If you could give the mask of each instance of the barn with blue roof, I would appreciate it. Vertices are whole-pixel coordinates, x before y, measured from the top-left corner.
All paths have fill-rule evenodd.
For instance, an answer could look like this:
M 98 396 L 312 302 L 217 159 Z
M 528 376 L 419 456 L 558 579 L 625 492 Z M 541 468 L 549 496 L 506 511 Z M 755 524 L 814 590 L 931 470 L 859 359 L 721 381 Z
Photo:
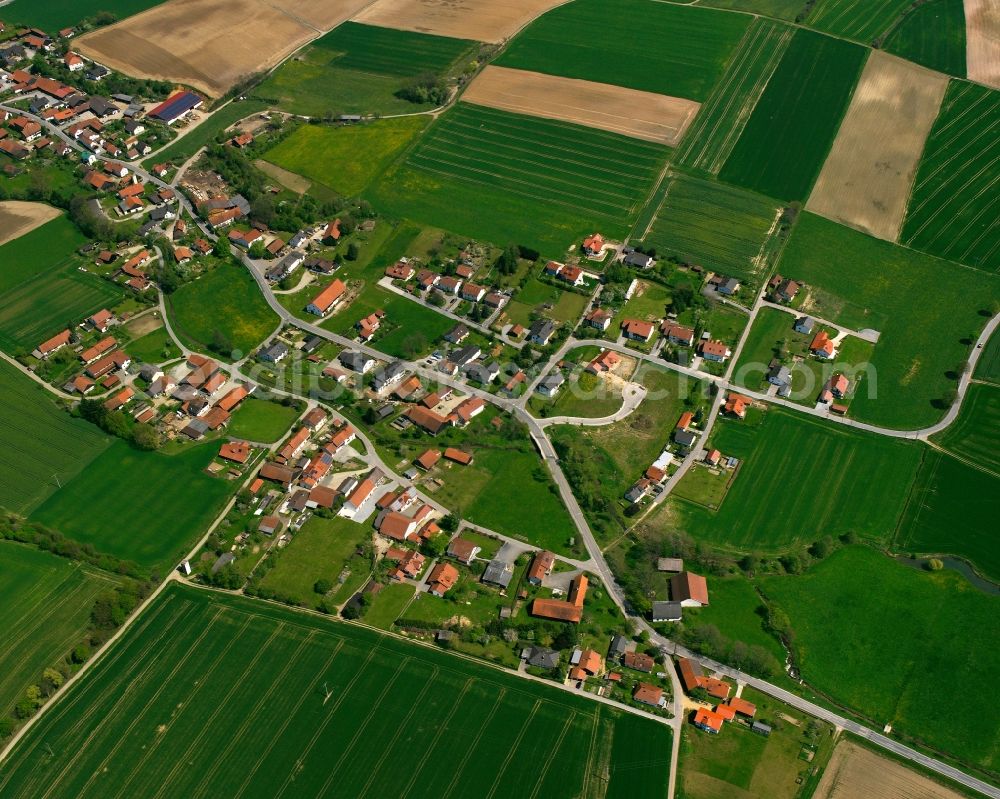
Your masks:
M 149 113 L 150 117 L 164 122 L 168 124 L 172 124 L 190 111 L 201 107 L 203 100 L 200 96 L 189 91 L 183 90 L 173 94 Z

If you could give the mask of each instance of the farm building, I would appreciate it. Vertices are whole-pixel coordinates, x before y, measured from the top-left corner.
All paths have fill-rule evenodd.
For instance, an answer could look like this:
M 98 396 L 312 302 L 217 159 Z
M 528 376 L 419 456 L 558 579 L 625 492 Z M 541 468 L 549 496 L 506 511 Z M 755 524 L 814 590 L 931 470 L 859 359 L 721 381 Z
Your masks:
M 169 97 L 162 103 L 149 112 L 149 117 L 164 122 L 170 126 L 190 111 L 200 108 L 203 103 L 203 99 L 192 92 L 184 90 L 175 93 Z

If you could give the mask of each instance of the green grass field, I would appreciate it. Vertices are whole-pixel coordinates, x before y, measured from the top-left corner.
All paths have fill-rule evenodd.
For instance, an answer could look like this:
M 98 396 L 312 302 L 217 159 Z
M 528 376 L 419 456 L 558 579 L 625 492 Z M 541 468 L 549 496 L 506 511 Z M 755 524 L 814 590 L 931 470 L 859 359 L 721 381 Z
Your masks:
M 900 16 L 911 4 L 911 0 L 818 0 L 805 22 L 811 27 L 838 36 L 858 41 L 866 45 L 887 31 Z
M 287 170 L 312 179 L 344 195 L 353 196 L 365 189 L 408 144 L 424 130 L 428 123 L 429 117 L 418 116 L 382 120 L 344 127 L 303 125 L 264 155 L 267 160 Z
M 993 383 L 1000 384 L 1000 335 L 994 334 L 985 345 L 977 364 L 974 374 L 975 378 Z
M 84 19 L 103 11 L 110 11 L 120 20 L 161 4 L 162 0 L 47 0 L 42 5 L 28 0 L 17 0 L 4 8 L 3 17 L 5 22 L 37 27 L 54 36 L 60 29 L 78 24 Z
M 279 318 L 268 306 L 252 276 L 242 265 L 224 263 L 196 280 L 182 286 L 166 299 L 174 332 L 190 347 L 205 352 L 213 348 L 219 335 L 240 354 L 233 356 L 234 360 L 244 356 L 264 341 L 278 326 Z
M 677 164 L 717 175 L 734 147 L 749 118 L 775 71 L 792 37 L 793 29 L 789 26 L 759 18 L 752 22 L 724 74 L 698 113 L 677 151 Z
M 944 453 L 930 452 L 925 456 L 896 535 L 895 546 L 906 553 L 954 555 L 969 561 L 980 571 L 995 581 L 1000 580 L 1000 556 L 996 544 L 996 507 L 995 498 L 1000 487 L 1000 480 L 989 473 L 978 470 Z
M 316 582 L 322 579 L 328 580 L 334 586 L 329 598 L 336 602 L 346 601 L 370 573 L 370 564 L 364 561 L 355 562 L 353 556 L 358 546 L 373 534 L 370 526 L 339 517 L 329 519 L 313 516 L 293 537 L 292 542 L 280 551 L 275 564 L 261 581 L 261 587 L 272 590 L 285 601 L 292 601 L 310 608 L 316 607 L 324 597 L 313 590 Z M 350 570 L 342 584 L 337 581 L 345 567 Z
M 801 0 L 699 0 L 699 5 L 716 8 L 740 11 L 788 20 L 793 20 L 802 11 L 804 4 Z
M 572 124 L 512 114 L 462 102 L 437 119 L 404 161 L 373 186 L 369 199 L 387 213 L 500 244 L 516 241 L 560 256 L 574 239 L 599 227 L 605 235 L 624 235 L 643 204 L 669 151 L 666 147 Z
M 712 87 L 722 74 L 728 59 L 751 21 L 749 16 L 639 0 L 618 0 L 614 14 L 608 14 L 606 4 L 597 0 L 578 0 L 556 8 L 541 16 L 516 37 L 497 61 L 498 65 L 621 86 L 700 101 L 707 97 Z M 620 46 L 627 40 L 629 47 Z
M 534 312 L 567 324 L 575 324 L 582 314 L 587 304 L 587 298 L 583 295 L 568 291 L 544 282 L 532 274 L 523 287 L 519 288 L 513 300 L 503 309 L 512 322 L 529 326 Z
M 189 448 L 175 455 L 135 450 L 119 439 L 108 448 L 81 473 L 67 482 L 31 514 L 31 520 L 43 523 L 82 543 L 92 544 L 96 550 L 137 563 L 162 575 L 181 558 L 204 533 L 236 487 L 233 482 L 209 476 L 204 470 L 219 450 L 217 442 Z
M 958 418 L 944 431 L 934 437 L 934 441 L 946 449 L 1000 475 L 1000 386 L 981 384 L 972 384 L 968 387 Z
M 3 648 L 0 652 L 0 717 L 6 716 L 28 685 L 38 683 L 45 668 L 56 666 L 82 639 L 88 627 L 94 599 L 101 591 L 114 587 L 116 583 L 112 576 L 34 548 L 8 541 L 0 541 L 0 623 L 5 631 Z
M 295 408 L 283 405 L 277 402 L 248 397 L 242 402 L 232 418 L 227 428 L 227 434 L 231 437 L 264 443 L 273 443 L 285 435 L 299 414 Z
M 103 660 L 49 712 L 0 768 L 0 792 L 9 797 L 33 797 L 46 790 L 73 796 L 219 795 L 321 797 L 332 791 L 347 796 L 477 796 L 510 797 L 574 797 L 607 787 L 607 796 L 652 796 L 666 793 L 670 742 L 669 727 L 475 663 L 357 626 L 334 623 L 248 600 L 176 586 L 169 588 Z
M 174 166 L 179 166 L 198 151 L 202 147 L 213 141 L 217 135 L 233 124 L 249 116 L 266 110 L 270 104 L 264 101 L 253 99 L 231 101 L 202 122 L 198 126 L 143 161 L 143 166 L 148 169 L 154 164 L 171 162 Z
M 80 273 L 74 251 L 88 241 L 67 217 L 61 216 L 0 247 L 0 335 L 0 347 L 10 353 L 29 352 L 38 344 L 66 327 L 69 322 L 77 323 L 103 307 L 114 307 L 124 295 L 120 288 L 91 274 Z
M 139 361 L 150 363 L 159 363 L 180 357 L 180 350 L 171 338 L 164 325 L 128 343 L 127 350 L 130 355 Z
M 807 197 L 829 151 L 867 56 L 867 50 L 847 42 L 799 28 L 792 38 L 777 68 L 719 174 L 721 179 L 782 200 L 803 200 Z
M 904 20 L 889 34 L 884 48 L 889 52 L 935 70 L 959 77 L 966 77 L 966 24 L 963 0 L 938 0 L 918 7 L 905 16 Z
M 697 178 L 676 175 L 671 178 L 667 194 L 644 244 L 655 248 L 659 256 L 675 255 L 685 262 L 696 264 L 745 281 L 760 281 L 770 270 L 777 252 L 776 225 L 778 206 L 776 202 L 741 189 Z
M 906 501 L 907 491 L 916 474 L 920 455 L 917 445 L 835 425 L 772 407 L 758 426 L 728 419 L 717 426 L 710 445 L 742 460 L 741 468 L 720 509 L 713 513 L 699 506 L 680 504 L 686 528 L 694 537 L 737 551 L 779 552 L 797 544 L 807 544 L 825 537 L 848 533 L 887 542 Z
M 391 628 L 394 622 L 401 614 L 414 597 L 415 589 L 413 585 L 405 583 L 391 583 L 383 588 L 373 599 L 363 618 L 365 623 L 377 628 L 387 630 Z
M 550 399 L 536 394 L 530 399 L 528 407 L 532 414 L 539 417 L 568 416 L 572 417 L 597 418 L 614 414 L 622 405 L 622 394 L 619 386 L 606 381 L 596 375 L 582 371 L 567 378 L 567 383 L 554 398 Z
M 968 762 L 996 771 L 1000 757 L 1000 716 L 992 713 L 942 713 L 941 709 L 967 706 L 971 687 L 994 684 L 1000 676 L 1000 634 L 994 622 L 1000 609 L 1000 597 L 986 595 L 951 570 L 932 573 L 907 567 L 865 547 L 849 547 L 836 552 L 802 576 L 770 577 L 760 581 L 767 597 L 787 612 L 795 632 L 795 647 L 804 680 L 872 719 L 875 726 L 891 722 L 894 733 L 912 737 Z
M 941 110 L 925 145 L 900 237 L 901 242 L 938 256 L 996 273 L 1000 272 L 1000 150 L 1000 93 L 972 83 L 953 81 L 949 85 Z
M 0 419 L 0 506 L 20 514 L 28 513 L 58 489 L 59 482 L 64 485 L 70 481 L 109 445 L 110 439 L 97 428 L 79 419 L 75 419 L 57 407 L 46 390 L 5 362 L 0 361 L 0 394 L 4 399 L 4 411 Z
M 851 415 L 861 420 L 900 429 L 912 429 L 933 423 L 941 417 L 957 378 L 954 370 L 968 358 L 970 347 L 962 341 L 978 335 L 987 319 L 979 314 L 1000 296 L 1000 288 L 995 278 L 874 238 L 810 214 L 802 215 L 783 253 L 778 270 L 806 283 L 815 305 L 809 312 L 854 329 L 870 327 L 882 332 L 872 358 L 878 388 L 874 397 L 863 391 L 851 404 Z M 933 285 L 934 302 L 920 300 Z
M 293 113 L 316 117 L 332 114 L 390 114 L 411 113 L 430 108 L 432 104 L 416 104 L 395 95 L 421 74 L 444 75 L 454 69 L 462 58 L 470 55 L 476 44 L 471 41 L 347 22 L 315 41 L 304 51 L 285 62 L 255 90 L 255 96 L 277 100 L 281 107 Z

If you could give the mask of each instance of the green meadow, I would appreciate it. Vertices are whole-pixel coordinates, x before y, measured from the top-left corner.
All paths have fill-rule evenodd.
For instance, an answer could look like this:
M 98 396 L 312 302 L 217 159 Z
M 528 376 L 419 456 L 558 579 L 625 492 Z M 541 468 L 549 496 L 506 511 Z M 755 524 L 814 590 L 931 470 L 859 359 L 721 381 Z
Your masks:
M 815 29 L 868 44 L 886 32 L 893 24 L 912 4 L 911 0 L 818 0 L 805 23 Z
M 67 481 L 30 515 L 30 519 L 49 526 L 82 543 L 92 545 L 96 550 L 137 564 L 163 575 L 183 557 L 208 528 L 236 487 L 233 482 L 209 476 L 204 470 L 218 452 L 218 442 L 189 447 L 176 454 L 138 451 L 122 440 L 117 440 L 75 477 Z
M 643 0 L 619 0 L 609 15 L 607 5 L 599 0 L 576 0 L 545 13 L 514 38 L 496 64 L 503 66 L 592 81 L 696 100 L 704 100 L 723 72 L 727 61 L 751 21 L 749 16 Z
M 941 433 L 934 437 L 934 441 L 946 449 L 978 465 L 991 470 L 1000 476 L 1000 386 L 974 383 L 969 385 L 957 419 Z
M 37 3 L 30 0 L 16 0 L 4 8 L 3 17 L 5 22 L 40 28 L 54 37 L 60 29 L 76 25 L 86 18 L 101 12 L 111 12 L 119 21 L 158 5 L 165 0 L 48 0 L 44 3 Z
M 934 70 L 958 77 L 966 77 L 966 24 L 963 0 L 938 0 L 934 2 L 923 4 L 910 11 L 888 36 L 885 45 L 887 51 Z
M 569 799 L 600 789 L 607 796 L 654 796 L 666 792 L 670 742 L 669 726 L 502 672 L 360 626 L 337 623 L 241 598 L 172 585 L 109 652 L 33 729 L 0 767 L 0 792 L 12 798 L 35 796 L 47 789 L 66 796 L 107 796 L 110 790 L 145 797 L 162 790 L 172 795 L 323 796 L 333 788 L 348 796 L 483 796 L 485 772 L 489 773 L 490 795 L 499 799 L 533 794 Z
M 282 438 L 289 430 L 299 413 L 295 408 L 270 401 L 256 398 L 251 396 L 243 400 L 233 414 L 226 431 L 228 436 L 255 442 L 272 443 Z
M 719 174 L 720 179 L 784 201 L 805 200 L 829 152 L 868 53 L 859 46 L 800 28 L 795 32 L 779 64 Z

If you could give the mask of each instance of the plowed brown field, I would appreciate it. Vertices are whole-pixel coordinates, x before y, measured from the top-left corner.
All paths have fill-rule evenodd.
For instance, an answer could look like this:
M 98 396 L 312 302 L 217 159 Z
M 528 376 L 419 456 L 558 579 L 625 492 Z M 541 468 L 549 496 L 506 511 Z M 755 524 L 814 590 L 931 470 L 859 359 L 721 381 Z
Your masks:
M 536 17 L 566 0 L 378 0 L 354 18 L 357 22 L 398 29 L 489 42 L 499 42 L 511 36 Z
M 842 740 L 835 751 L 814 794 L 812 799 L 962 799 L 960 794 L 894 761 Z

